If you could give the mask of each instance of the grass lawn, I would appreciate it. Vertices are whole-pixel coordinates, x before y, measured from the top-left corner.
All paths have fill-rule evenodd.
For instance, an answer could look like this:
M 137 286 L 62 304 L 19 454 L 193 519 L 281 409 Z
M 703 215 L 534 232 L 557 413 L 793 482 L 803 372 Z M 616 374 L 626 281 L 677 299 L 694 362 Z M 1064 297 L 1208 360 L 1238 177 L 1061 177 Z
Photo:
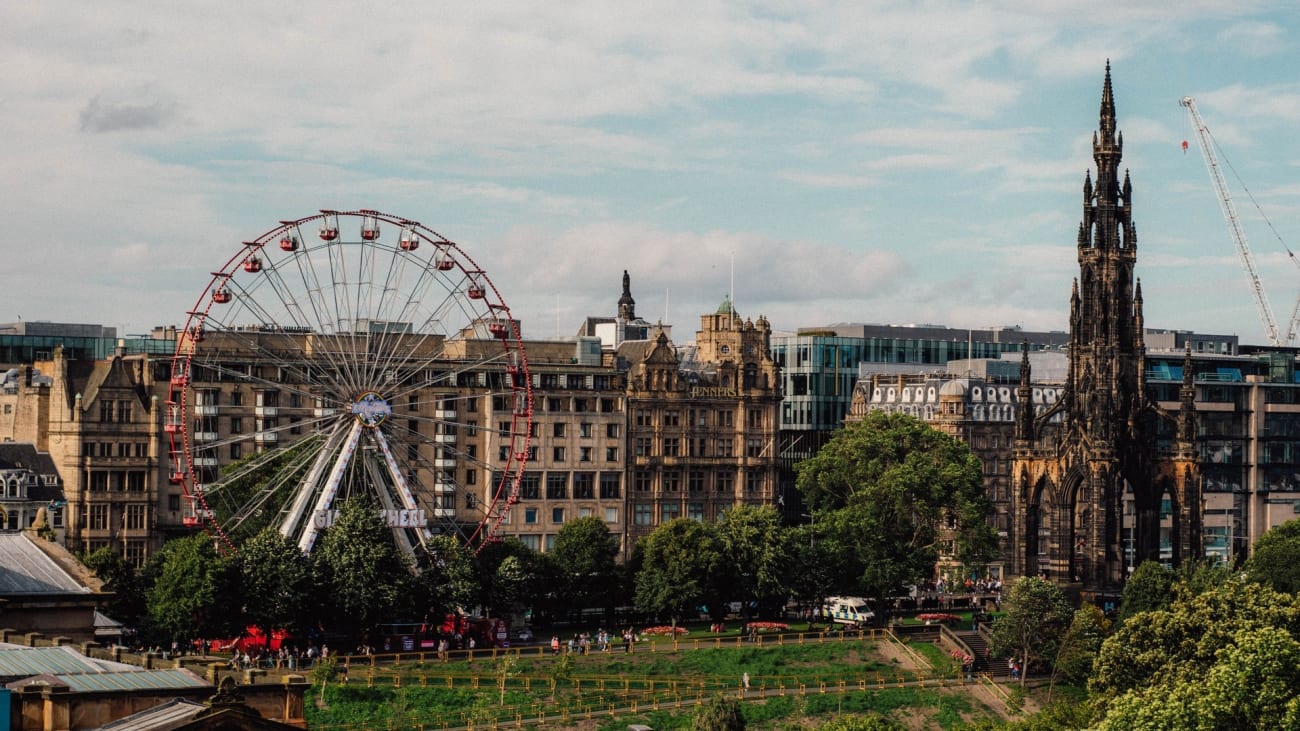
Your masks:
M 962 719 L 999 718 L 997 713 L 956 688 L 937 688 L 934 668 L 917 673 L 904 669 L 884 640 L 805 638 L 801 645 L 790 635 L 780 645 L 774 636 L 738 646 L 733 635 L 718 649 L 712 635 L 701 638 L 692 634 L 673 651 L 671 639 L 637 644 L 630 655 L 619 651 L 556 657 L 531 650 L 523 655 L 427 663 L 405 663 L 400 666 L 352 667 L 346 683 L 331 684 L 319 704 L 319 687 L 313 688 L 306 715 L 311 729 L 375 728 L 406 729 L 502 723 L 546 717 L 545 728 L 624 729 L 628 723 L 641 722 L 658 729 L 688 728 L 695 701 L 720 693 L 739 695 L 742 675 L 749 674 L 751 688 L 784 693 L 764 700 L 748 699 L 743 708 L 751 729 L 800 728 L 804 718 L 837 713 L 905 711 L 910 718 L 922 713 L 938 727 L 952 728 Z M 938 667 L 950 672 L 951 664 L 940 649 L 921 643 L 914 647 Z M 886 688 L 883 684 L 925 676 L 932 687 Z

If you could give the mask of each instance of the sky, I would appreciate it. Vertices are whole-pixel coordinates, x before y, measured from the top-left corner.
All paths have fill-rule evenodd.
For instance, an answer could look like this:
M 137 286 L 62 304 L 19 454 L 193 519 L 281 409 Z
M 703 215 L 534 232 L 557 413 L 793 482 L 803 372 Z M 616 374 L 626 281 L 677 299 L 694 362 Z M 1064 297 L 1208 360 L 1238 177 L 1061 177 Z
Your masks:
M 1286 253 L 1300 247 L 1300 15 L 1293 2 L 1213 1 L 1098 3 L 1073 0 L 882 2 L 407 2 L 45 2 L 0 5 L 0 212 L 9 227 L 1 237 L 0 319 L 103 323 L 127 335 L 178 322 L 241 242 L 320 209 L 373 209 L 415 220 L 457 242 L 484 267 L 530 338 L 573 334 L 588 315 L 613 315 L 626 268 L 640 317 L 675 324 L 681 341 L 732 291 L 741 316 L 765 315 L 777 330 L 850 322 L 1065 330 L 1071 281 L 1078 273 L 1075 245 L 1106 63 L 1110 61 L 1125 161 L 1131 175 L 1147 326 L 1239 335 L 1244 343 L 1263 343 L 1265 329 L 1180 98 L 1193 96 L 1212 135 L 1274 317 L 1284 333 L 1300 290 L 1300 268 Z

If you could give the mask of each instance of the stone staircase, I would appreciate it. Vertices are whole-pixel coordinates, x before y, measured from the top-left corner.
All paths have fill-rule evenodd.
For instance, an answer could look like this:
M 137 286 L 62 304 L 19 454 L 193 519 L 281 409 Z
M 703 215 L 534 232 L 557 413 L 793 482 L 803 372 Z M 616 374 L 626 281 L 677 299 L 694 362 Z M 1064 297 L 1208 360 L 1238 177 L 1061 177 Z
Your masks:
M 986 672 L 995 678 L 1004 678 L 1011 674 L 1005 661 L 996 659 L 989 659 L 989 653 L 988 644 L 984 637 L 978 632 L 970 631 L 955 633 L 971 650 L 975 658 L 975 668 L 977 672 Z

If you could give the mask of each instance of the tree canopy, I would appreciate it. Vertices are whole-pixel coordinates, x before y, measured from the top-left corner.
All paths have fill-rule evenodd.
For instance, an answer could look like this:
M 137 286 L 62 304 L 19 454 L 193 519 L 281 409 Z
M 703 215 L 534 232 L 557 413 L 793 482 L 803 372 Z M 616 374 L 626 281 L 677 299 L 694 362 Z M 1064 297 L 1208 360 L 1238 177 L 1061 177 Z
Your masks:
M 415 594 L 412 567 L 405 556 L 400 553 L 372 501 L 354 498 L 342 502 L 333 525 L 324 531 L 311 556 L 319 603 L 325 617 L 341 632 L 359 638 L 395 612 L 414 611 L 409 601 Z
M 674 626 L 696 607 L 718 599 L 717 581 L 724 569 L 720 545 L 711 527 L 691 519 L 680 518 L 663 524 L 642 540 L 642 566 L 636 578 L 635 604 L 644 611 L 670 616 Z
M 890 596 L 902 591 L 904 585 L 931 574 L 939 556 L 940 540 L 951 540 L 956 559 L 967 564 L 986 559 L 996 545 L 996 535 L 986 520 L 993 510 L 985 491 L 980 463 L 965 444 L 908 415 L 870 412 L 864 419 L 841 430 L 811 458 L 797 464 L 797 484 L 816 521 L 826 527 L 825 533 L 838 539 L 838 553 L 846 574 L 856 574 L 856 586 L 842 586 L 842 590 L 877 597 Z
M 1294 519 L 1270 529 L 1257 539 L 1254 545 L 1251 557 L 1247 563 L 1246 570 L 1251 579 L 1271 586 L 1278 591 L 1295 595 L 1300 592 L 1300 519 Z
M 236 588 L 229 562 L 215 550 L 212 537 L 202 534 L 175 539 L 166 543 L 155 559 L 158 566 L 153 584 L 147 591 L 150 621 L 155 629 L 164 636 L 176 640 L 188 640 L 196 636 L 214 637 L 230 634 L 238 621 L 240 596 Z
M 992 628 L 992 650 L 995 655 L 1012 654 L 1020 660 L 1025 670 L 1022 681 L 1033 664 L 1052 660 L 1056 657 L 1059 644 L 1073 618 L 1073 610 L 1062 592 L 1054 583 L 1038 577 L 1021 577 L 1011 585 L 1003 602 L 1004 614 L 995 621 Z

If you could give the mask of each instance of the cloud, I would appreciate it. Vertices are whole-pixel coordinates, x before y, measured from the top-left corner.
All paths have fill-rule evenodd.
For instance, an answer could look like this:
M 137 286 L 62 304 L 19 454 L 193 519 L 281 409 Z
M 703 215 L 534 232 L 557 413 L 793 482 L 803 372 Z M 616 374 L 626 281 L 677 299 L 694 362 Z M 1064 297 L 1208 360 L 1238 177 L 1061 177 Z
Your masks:
M 164 127 L 176 118 L 177 112 L 175 103 L 157 101 L 147 104 L 134 104 L 105 102 L 97 95 L 89 101 L 79 114 L 79 130 L 93 134 L 129 130 L 155 129 Z

